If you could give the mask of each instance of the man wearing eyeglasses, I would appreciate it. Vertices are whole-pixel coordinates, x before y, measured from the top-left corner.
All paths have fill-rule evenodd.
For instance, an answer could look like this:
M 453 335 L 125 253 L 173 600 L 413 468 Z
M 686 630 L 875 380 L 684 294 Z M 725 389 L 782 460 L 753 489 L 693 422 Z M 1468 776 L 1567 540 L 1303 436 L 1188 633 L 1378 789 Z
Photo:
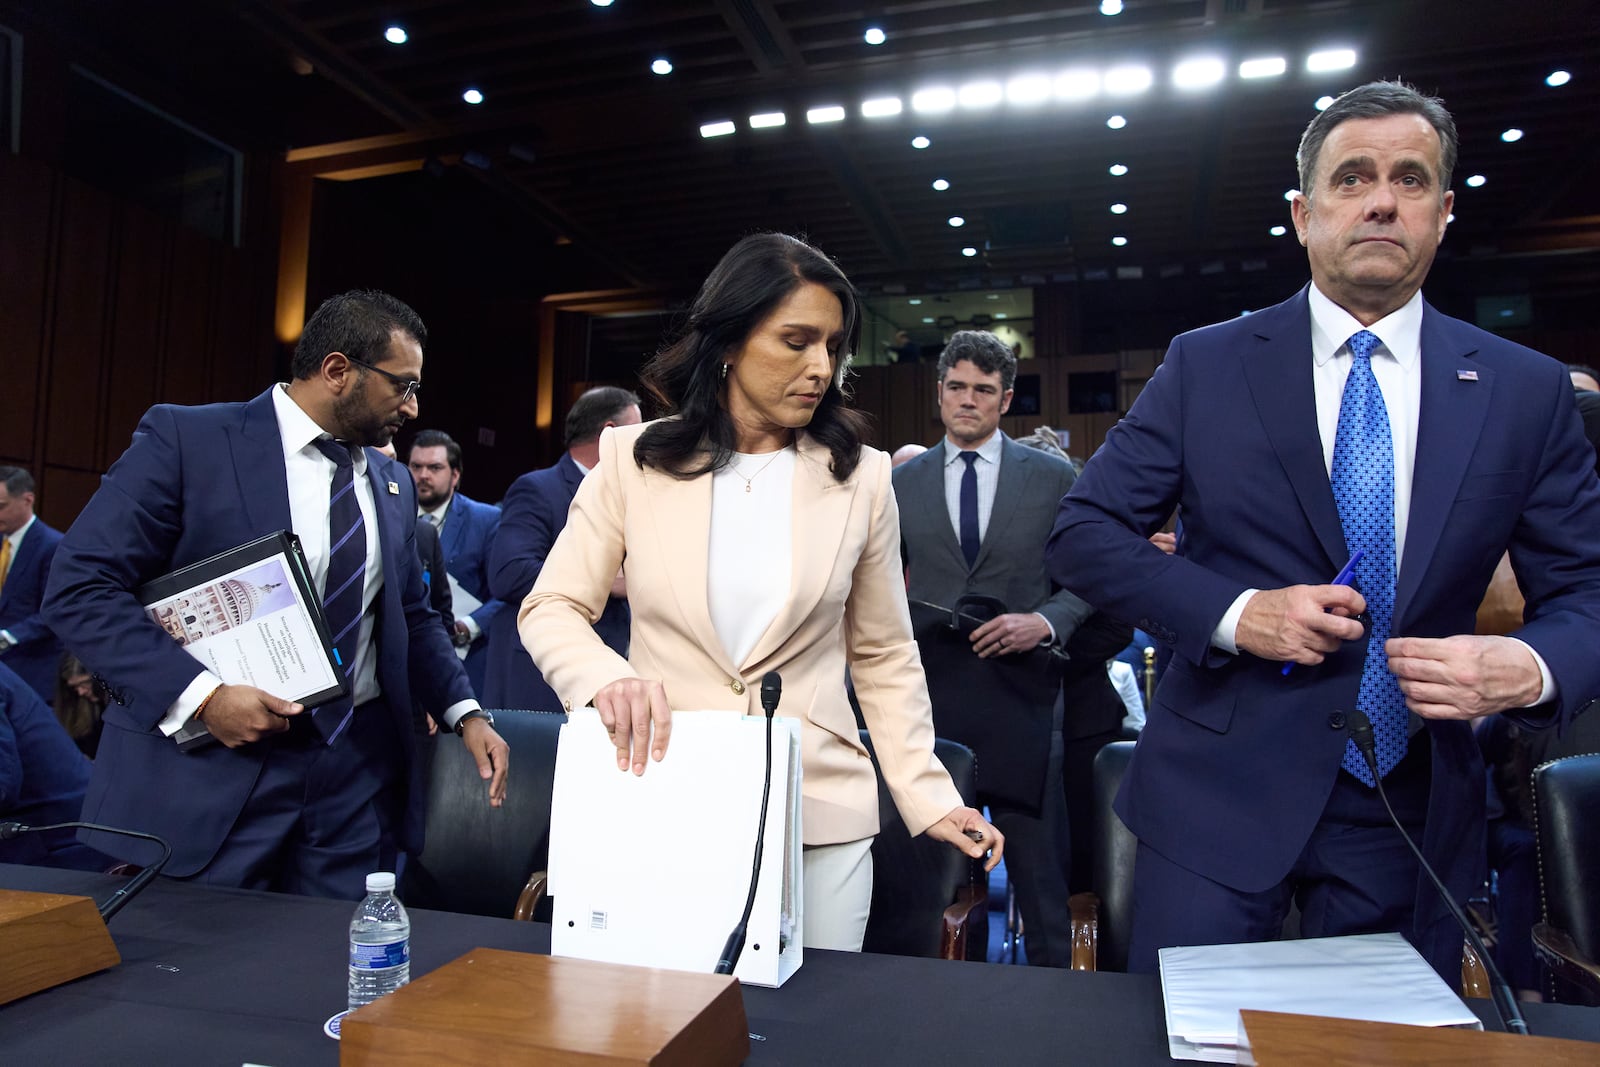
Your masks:
M 509 750 L 473 697 L 464 670 L 428 601 L 415 543 L 416 501 L 405 468 L 376 452 L 416 413 L 426 329 L 413 310 L 385 292 L 355 291 L 328 299 L 307 322 L 291 363 L 293 379 L 243 404 L 152 407 L 59 548 L 46 599 L 46 620 L 106 683 L 112 696 L 83 818 L 157 834 L 174 846 L 165 874 L 209 884 L 359 899 L 367 872 L 394 869 L 398 851 L 420 851 L 424 795 L 416 771 L 412 694 L 472 751 L 493 807 L 503 802 Z M 308 709 L 250 686 L 222 684 L 145 615 L 134 591 L 151 579 L 285 528 L 299 535 L 351 690 L 344 700 Z M 182 752 L 170 737 L 197 718 L 219 743 Z M 132 862 L 151 861 L 109 835 L 85 835 L 85 842 Z

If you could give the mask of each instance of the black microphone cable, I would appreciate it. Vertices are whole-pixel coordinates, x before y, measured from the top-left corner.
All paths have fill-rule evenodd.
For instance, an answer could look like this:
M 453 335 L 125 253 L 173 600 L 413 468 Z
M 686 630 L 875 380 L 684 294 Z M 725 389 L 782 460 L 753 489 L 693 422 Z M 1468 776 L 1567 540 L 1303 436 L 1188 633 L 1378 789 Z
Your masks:
M 765 829 L 772 776 L 772 742 L 773 717 L 781 695 L 781 677 L 775 670 L 763 676 L 760 694 L 761 703 L 766 717 L 765 769 L 752 872 L 748 893 L 741 917 L 726 941 L 714 973 L 719 974 L 732 974 L 745 945 L 748 923 L 754 907 L 764 847 Z
M 10 839 L 21 834 L 66 829 L 85 829 L 156 842 L 163 850 L 161 858 L 154 864 L 146 867 L 98 907 L 102 921 L 108 921 L 162 871 L 171 854 L 171 847 L 165 840 L 155 835 L 94 823 L 73 821 L 40 826 L 31 826 L 16 822 L 0 823 L 0 840 Z

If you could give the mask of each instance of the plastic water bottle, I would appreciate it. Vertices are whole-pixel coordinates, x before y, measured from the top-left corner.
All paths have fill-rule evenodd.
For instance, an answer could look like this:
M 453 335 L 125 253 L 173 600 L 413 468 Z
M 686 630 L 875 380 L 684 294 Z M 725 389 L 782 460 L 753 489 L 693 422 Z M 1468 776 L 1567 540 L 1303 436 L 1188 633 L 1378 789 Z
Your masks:
M 356 911 L 349 927 L 349 948 L 348 1008 L 353 1010 L 397 989 L 409 981 L 409 946 L 410 924 L 406 910 L 394 895 L 396 877 L 392 872 L 370 873 L 366 879 L 367 895 Z

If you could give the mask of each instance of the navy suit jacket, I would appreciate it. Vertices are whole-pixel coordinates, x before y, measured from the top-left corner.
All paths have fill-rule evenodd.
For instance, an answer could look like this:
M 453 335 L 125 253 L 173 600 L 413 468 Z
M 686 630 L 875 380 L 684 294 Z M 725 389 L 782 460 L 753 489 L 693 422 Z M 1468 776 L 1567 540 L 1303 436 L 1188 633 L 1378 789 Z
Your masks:
M 567 521 L 570 505 L 584 474 L 567 453 L 552 466 L 523 475 L 513 483 L 503 500 L 499 531 L 490 555 L 490 587 L 493 594 L 512 607 L 498 615 L 492 625 L 484 700 L 486 707 L 558 711 L 564 706 L 544 680 L 522 642 L 516 627 L 520 606 L 543 568 L 546 556 Z M 628 652 L 631 617 L 626 599 L 610 598 L 594 628 L 606 645 L 625 658 Z
M 268 743 L 230 749 L 217 744 L 184 754 L 156 728 L 170 706 L 200 670 L 196 661 L 146 616 L 133 591 L 150 579 L 292 525 L 280 436 L 270 390 L 248 402 L 192 407 L 157 405 L 143 416 L 129 448 L 112 468 L 61 544 L 51 576 L 45 618 L 112 691 L 83 817 L 162 835 L 174 845 L 167 873 L 183 877 L 203 868 L 230 832 L 257 779 Z M 413 484 L 404 467 L 369 448 L 365 453 L 376 509 L 384 582 L 374 605 L 378 680 L 407 765 L 399 776 L 405 813 L 397 832 L 400 847 L 413 852 L 421 846 L 423 793 L 414 779 L 413 693 L 435 714 L 472 695 L 465 674 L 428 600 L 415 541 L 416 507 Z M 113 837 L 83 838 L 115 856 L 128 847 Z
M 489 552 L 501 520 L 501 508 L 476 501 L 457 492 L 452 494 L 445 521 L 439 533 L 446 560 L 446 568 L 466 592 L 482 602 L 477 609 L 468 613 L 482 631 L 470 648 L 465 662 L 468 675 L 475 692 L 481 695 L 483 691 L 487 649 L 492 621 L 506 605 L 492 597 L 489 578 Z
M 56 676 L 62 649 L 55 635 L 42 619 L 41 607 L 52 562 L 63 534 L 36 518 L 12 559 L 4 586 L 0 591 L 0 629 L 9 631 L 18 644 L 0 654 L 0 660 L 33 688 L 47 704 L 54 701 Z
M 47 706 L 20 677 L 0 663 L 0 820 L 14 820 L 35 826 L 78 820 L 91 765 Z M 88 852 L 75 844 L 72 830 L 25 835 L 0 843 L 0 862 L 53 865 L 51 853 Z
M 1063 503 L 1050 541 L 1049 564 L 1058 581 L 1175 647 L 1118 799 L 1117 812 L 1141 840 L 1188 869 L 1244 891 L 1262 890 L 1285 877 L 1320 816 L 1334 784 L 1347 740 L 1342 713 L 1356 706 L 1365 642 L 1349 642 L 1320 665 L 1280 675 L 1281 664 L 1213 649 L 1209 639 L 1227 608 L 1245 589 L 1328 583 L 1348 557 L 1326 469 L 1315 410 L 1309 309 L 1305 290 L 1279 306 L 1178 337 L 1133 409 L 1113 430 Z M 1421 329 L 1421 397 L 1410 516 L 1397 584 L 1393 636 L 1439 637 L 1473 633 L 1475 611 L 1502 551 L 1508 550 L 1529 604 L 1528 622 L 1516 635 L 1545 657 L 1559 688 L 1559 701 L 1512 716 L 1527 725 L 1562 724 L 1600 692 L 1600 552 L 1600 489 L 1562 365 L 1425 306 Z M 1459 895 L 1475 885 L 1482 859 L 1483 771 L 1468 724 L 1428 720 L 1433 774 L 1424 848 Z M 1181 504 L 1184 524 L 1183 555 L 1168 556 L 1145 541 Z M 1439 914 L 1431 892 L 1418 896 L 1419 921 Z

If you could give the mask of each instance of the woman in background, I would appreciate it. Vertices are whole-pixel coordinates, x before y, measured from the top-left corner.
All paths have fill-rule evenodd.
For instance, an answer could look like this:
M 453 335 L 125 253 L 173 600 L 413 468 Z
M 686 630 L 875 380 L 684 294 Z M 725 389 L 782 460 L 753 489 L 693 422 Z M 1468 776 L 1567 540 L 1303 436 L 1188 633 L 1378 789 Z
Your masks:
M 70 652 L 65 652 L 59 663 L 54 706 L 55 715 L 80 751 L 90 759 L 94 758 L 103 726 L 101 718 L 105 702 L 104 693 L 82 662 Z

